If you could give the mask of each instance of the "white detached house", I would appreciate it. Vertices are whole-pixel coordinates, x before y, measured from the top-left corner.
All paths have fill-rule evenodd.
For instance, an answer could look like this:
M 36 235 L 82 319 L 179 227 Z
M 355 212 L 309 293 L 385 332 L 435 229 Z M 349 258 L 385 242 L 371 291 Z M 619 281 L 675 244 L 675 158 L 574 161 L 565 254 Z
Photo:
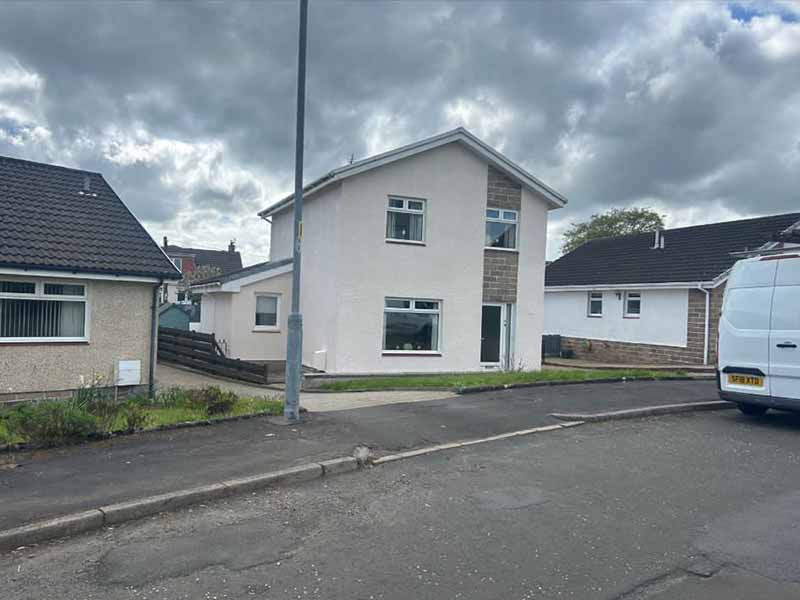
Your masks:
M 461 128 L 336 169 L 307 186 L 304 199 L 301 305 L 304 319 L 303 364 L 333 373 L 474 371 L 487 368 L 539 368 L 543 314 L 547 211 L 564 206 L 566 199 L 467 131 Z M 285 356 L 288 311 L 291 303 L 292 195 L 259 213 L 271 226 L 270 261 L 194 287 L 203 294 L 201 331 L 213 332 L 227 344 L 229 355 L 252 360 L 282 360 Z

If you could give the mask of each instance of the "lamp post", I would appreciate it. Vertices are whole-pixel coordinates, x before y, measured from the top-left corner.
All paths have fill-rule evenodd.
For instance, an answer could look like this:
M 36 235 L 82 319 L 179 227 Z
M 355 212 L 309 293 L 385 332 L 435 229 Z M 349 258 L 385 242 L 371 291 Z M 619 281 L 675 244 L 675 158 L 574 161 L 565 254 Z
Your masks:
M 305 95 L 306 41 L 308 0 L 300 0 L 299 38 L 298 43 L 298 71 L 296 117 L 295 184 L 293 210 L 294 232 L 291 311 L 288 320 L 288 331 L 284 415 L 287 421 L 293 422 L 299 420 L 299 395 L 302 373 L 302 315 L 300 310 L 301 253 L 302 235 L 303 181 L 304 125 Z

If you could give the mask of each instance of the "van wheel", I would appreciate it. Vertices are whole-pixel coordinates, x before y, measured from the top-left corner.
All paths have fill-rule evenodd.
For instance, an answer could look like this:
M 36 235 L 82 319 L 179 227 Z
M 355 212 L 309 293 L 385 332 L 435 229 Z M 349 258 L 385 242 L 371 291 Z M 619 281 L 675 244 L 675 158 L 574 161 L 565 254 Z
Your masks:
M 767 412 L 768 408 L 763 406 L 752 404 L 743 403 L 739 403 L 738 406 L 739 410 L 744 414 L 750 416 L 762 416 Z

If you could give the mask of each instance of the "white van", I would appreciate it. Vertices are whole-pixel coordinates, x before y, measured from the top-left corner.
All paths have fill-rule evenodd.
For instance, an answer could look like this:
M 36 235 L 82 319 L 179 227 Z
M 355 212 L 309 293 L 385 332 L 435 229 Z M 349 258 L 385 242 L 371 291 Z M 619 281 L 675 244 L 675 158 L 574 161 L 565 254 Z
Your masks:
M 786 253 L 744 259 L 734 265 L 726 288 L 722 314 L 719 325 L 718 382 L 721 398 L 737 403 L 742 412 L 751 415 L 762 415 L 770 408 L 800 411 L 800 252 L 791 251 Z

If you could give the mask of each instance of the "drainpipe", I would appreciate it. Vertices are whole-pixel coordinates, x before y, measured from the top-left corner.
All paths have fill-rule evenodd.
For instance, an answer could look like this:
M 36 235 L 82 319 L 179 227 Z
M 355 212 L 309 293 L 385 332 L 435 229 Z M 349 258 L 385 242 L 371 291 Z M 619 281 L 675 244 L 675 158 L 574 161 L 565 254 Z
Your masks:
M 160 281 L 154 286 L 152 295 L 151 318 L 150 360 L 149 365 L 148 393 L 149 399 L 154 399 L 155 395 L 155 370 L 157 355 L 158 315 L 158 299 L 160 289 L 164 281 Z
M 709 362 L 709 350 L 710 316 L 710 291 L 702 287 L 699 283 L 697 288 L 705 294 L 705 312 L 704 335 L 704 350 L 703 363 L 706 367 Z

